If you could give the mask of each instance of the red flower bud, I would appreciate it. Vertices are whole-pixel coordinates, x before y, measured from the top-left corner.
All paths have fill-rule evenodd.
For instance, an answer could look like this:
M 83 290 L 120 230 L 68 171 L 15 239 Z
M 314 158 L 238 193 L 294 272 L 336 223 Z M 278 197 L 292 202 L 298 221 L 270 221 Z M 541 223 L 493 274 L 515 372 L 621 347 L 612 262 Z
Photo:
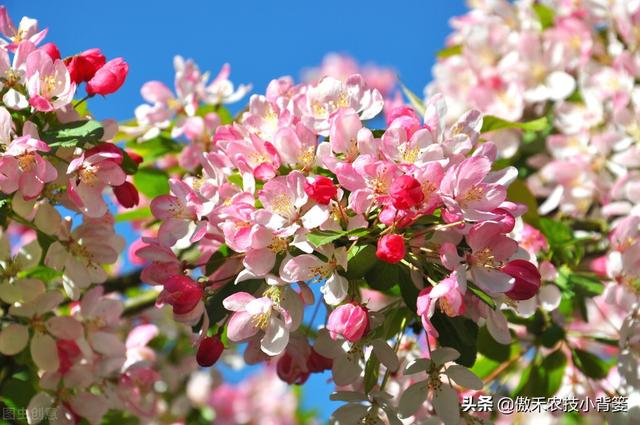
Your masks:
M 509 262 L 501 268 L 501 271 L 515 278 L 515 283 L 511 290 L 505 293 L 510 298 L 519 301 L 529 299 L 536 295 L 541 285 L 541 275 L 535 266 L 531 263 L 529 261 L 517 259 Z
M 393 205 L 395 207 L 399 209 L 408 209 L 418 205 L 424 200 L 424 194 L 420 182 L 413 177 L 408 175 L 402 175 L 393 181 L 389 190 Z
M 305 193 L 313 200 L 319 204 L 324 205 L 329 204 L 330 200 L 336 197 L 337 193 L 337 187 L 334 185 L 332 180 L 324 176 L 317 176 L 313 183 L 305 182 Z
M 285 352 L 278 361 L 276 367 L 276 371 L 279 378 L 284 382 L 291 384 L 295 384 L 299 385 L 304 384 L 310 375 L 310 371 L 304 369 L 305 364 L 299 364 L 289 352 Z
M 405 244 L 404 239 L 401 235 L 395 234 L 387 234 L 378 240 L 376 254 L 379 259 L 386 262 L 394 264 L 402 260 L 405 255 Z
M 94 76 L 87 82 L 86 88 L 88 95 L 96 95 L 94 94 L 105 95 L 110 94 L 116 91 L 121 87 L 125 80 L 128 72 L 128 64 L 121 58 L 116 58 L 106 63 L 105 65 L 98 69 Z
M 59 50 L 55 44 L 51 42 L 41 45 L 39 49 L 43 51 L 54 61 L 60 59 L 61 57 Z
M 199 345 L 198 350 L 196 355 L 196 359 L 198 364 L 203 367 L 209 367 L 216 363 L 220 357 L 224 350 L 224 345 L 217 334 L 216 336 L 203 338 Z
M 139 204 L 139 194 L 137 190 L 133 184 L 127 181 L 119 186 L 114 187 L 113 190 L 119 204 L 126 208 L 131 208 Z
M 144 161 L 144 158 L 140 155 L 134 152 L 127 150 L 126 152 L 131 159 L 139 165 Z
M 196 282 L 187 276 L 181 275 L 173 275 L 165 281 L 163 291 L 158 295 L 158 303 L 165 303 L 171 305 L 175 314 L 186 314 L 192 311 L 202 299 L 204 293 L 202 287 Z
M 329 358 L 323 356 L 318 353 L 311 347 L 311 352 L 307 360 L 307 366 L 308 370 L 312 373 L 319 373 L 325 370 L 330 370 L 333 365 L 333 360 Z
M 71 80 L 77 84 L 88 81 L 93 78 L 98 70 L 105 65 L 106 60 L 100 49 L 94 48 L 85 51 L 79 54 L 66 59 L 65 63 L 70 74 Z

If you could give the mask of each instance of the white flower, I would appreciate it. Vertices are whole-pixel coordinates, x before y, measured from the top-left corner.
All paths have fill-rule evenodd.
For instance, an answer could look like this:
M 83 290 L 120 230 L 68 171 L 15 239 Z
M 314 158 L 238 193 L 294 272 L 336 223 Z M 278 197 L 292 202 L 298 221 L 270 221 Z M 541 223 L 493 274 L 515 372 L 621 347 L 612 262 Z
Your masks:
M 459 352 L 451 348 L 445 347 L 434 350 L 431 354 L 431 359 L 416 359 L 409 363 L 404 370 L 405 376 L 422 372 L 426 372 L 428 376 L 426 380 L 418 381 L 407 388 L 400 398 L 398 410 L 402 417 L 407 418 L 414 414 L 427 399 L 430 391 L 432 394 L 432 403 L 438 417 L 447 425 L 458 425 L 460 421 L 460 415 L 457 391 L 451 385 L 451 381 L 465 388 L 480 390 L 483 386 L 482 381 L 468 369 L 458 364 L 448 364 L 460 356 Z

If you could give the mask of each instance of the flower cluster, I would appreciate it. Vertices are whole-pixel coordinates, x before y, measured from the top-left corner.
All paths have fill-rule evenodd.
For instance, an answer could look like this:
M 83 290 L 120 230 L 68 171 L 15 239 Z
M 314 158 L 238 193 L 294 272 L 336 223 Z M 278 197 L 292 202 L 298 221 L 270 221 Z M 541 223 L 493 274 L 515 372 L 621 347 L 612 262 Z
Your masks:
M 142 275 L 144 281 L 163 287 L 157 303 L 171 305 L 176 320 L 198 329 L 198 362 L 205 367 L 216 362 L 225 344 L 247 343 L 243 356 L 249 364 L 276 358 L 278 377 L 289 383 L 304 383 L 310 374 L 330 369 L 337 386 L 353 385 L 373 379 L 371 386 L 386 386 L 369 375 L 383 367 L 387 374 L 398 372 L 399 360 L 389 341 L 399 340 L 408 324 L 421 321 L 434 344 L 442 345 L 438 334 L 456 322 L 475 327 L 486 322 L 494 339 L 507 344 L 512 339 L 500 305 L 513 306 L 535 298 L 542 279 L 527 250 L 516 241 L 516 226 L 527 206 L 507 200 L 507 189 L 518 173 L 514 167 L 492 170 L 497 154 L 496 145 L 481 138 L 483 116 L 470 110 L 451 126 L 445 126 L 446 106 L 441 95 L 429 99 L 423 119 L 413 108 L 403 105 L 389 110 L 386 130 L 371 130 L 365 123 L 383 111 L 384 99 L 378 90 L 368 87 L 363 77 L 357 74 L 341 79 L 326 77 L 312 83 L 294 84 L 290 77 L 271 81 L 264 95 L 252 95 L 247 110 L 231 122 L 223 123 L 225 108 L 200 94 L 205 82 L 192 84 L 193 92 L 179 97 L 200 101 L 181 111 L 173 122 L 143 120 L 143 126 L 130 126 L 137 139 L 126 144 L 139 153 L 159 139 L 186 135 L 185 143 L 173 143 L 186 172 L 169 176 L 169 193 L 154 197 L 149 208 L 159 225 L 156 235 L 146 232 L 134 255 L 149 262 Z M 313 323 L 305 324 L 305 305 L 324 303 L 330 311 L 325 331 L 312 339 L 303 329 L 313 330 Z M 370 298 L 360 290 L 367 286 L 390 296 L 392 305 L 400 312 L 393 323 L 381 312 L 369 308 Z M 164 110 L 174 96 L 163 88 L 164 96 L 155 96 L 155 106 L 143 105 L 136 110 L 139 125 L 142 111 Z M 193 137 L 182 132 L 188 120 L 221 123 Z M 387 415 L 409 417 L 414 413 L 389 405 Z M 185 61 L 176 59 L 176 88 L 180 87 Z M 159 91 L 159 83 L 146 83 L 141 93 L 149 101 L 150 86 Z M 373 370 L 365 371 L 365 365 L 377 361 Z M 201 75 L 190 61 L 192 74 Z
M 45 409 L 52 423 L 100 423 L 109 409 L 126 409 L 125 405 L 136 402 L 129 393 L 142 394 L 143 377 L 155 373 L 137 362 L 126 360 L 133 343 L 125 343 L 121 318 L 125 304 L 113 294 L 105 294 L 103 287 L 91 285 L 105 283 L 109 276 L 106 265 L 115 265 L 126 241 L 115 232 L 115 221 L 104 195 L 113 191 L 118 201 L 123 201 L 122 192 L 127 191 L 130 199 L 138 194 L 126 177 L 138 166 L 127 153 L 110 141 L 118 129 L 113 119 L 99 122 L 91 117 L 85 102 L 92 96 L 113 94 L 123 85 L 129 67 L 122 58 L 107 60 L 99 48 L 64 57 L 54 43 L 42 44 L 48 30 L 39 30 L 37 20 L 24 17 L 16 27 L 4 6 L 0 6 L 0 32 L 3 38 L 0 48 L 0 220 L 3 229 L 0 244 L 0 351 L 3 367 L 2 388 L 9 388 L 8 394 L 3 394 L 3 403 L 10 403 L 16 397 L 31 398 L 28 406 L 24 406 L 29 424 L 43 421 Z M 23 388 L 16 384 L 19 375 L 28 381 L 31 392 L 17 394 L 12 388 Z M 87 96 L 75 100 L 84 84 Z
M 538 220 L 537 214 L 555 219 L 539 224 L 552 246 L 539 245 L 538 252 L 546 253 L 539 269 L 544 279 L 557 285 L 541 304 L 548 304 L 554 297 L 560 302 L 559 286 L 563 301 L 586 305 L 585 298 L 592 299 L 598 309 L 597 315 L 621 330 L 612 337 L 621 341 L 614 351 L 602 346 L 594 347 L 603 359 L 618 357 L 619 370 L 611 370 L 612 379 L 621 380 L 619 393 L 623 395 L 637 391 L 640 353 L 629 332 L 636 326 L 639 302 L 640 221 L 638 217 L 640 157 L 638 134 L 638 29 L 639 3 L 624 1 L 598 2 L 570 2 L 550 0 L 541 2 L 519 1 L 475 2 L 471 12 L 452 20 L 453 31 L 433 70 L 434 80 L 425 90 L 425 94 L 442 93 L 452 109 L 448 121 L 453 120 L 458 111 L 471 108 L 499 117 L 492 127 L 491 137 L 497 144 L 504 163 L 517 166 L 526 183 L 527 197 L 538 212 L 528 217 L 531 224 Z M 582 314 L 565 314 L 563 318 L 556 317 L 556 326 L 578 326 L 585 335 L 571 344 L 590 345 L 595 327 L 584 308 Z M 528 125 L 505 129 L 504 120 L 530 120 Z M 595 386 L 596 394 L 607 394 L 606 384 Z M 582 368 L 587 377 L 601 379 L 605 376 L 596 376 Z M 568 248 L 569 240 L 577 240 L 573 248 Z

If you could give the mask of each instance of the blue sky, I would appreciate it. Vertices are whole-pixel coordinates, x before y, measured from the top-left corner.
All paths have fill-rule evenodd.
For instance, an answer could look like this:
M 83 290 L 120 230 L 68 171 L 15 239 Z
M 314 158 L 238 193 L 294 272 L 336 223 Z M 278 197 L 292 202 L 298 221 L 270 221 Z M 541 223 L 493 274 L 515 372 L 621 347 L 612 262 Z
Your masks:
M 146 80 L 160 80 L 172 85 L 173 77 L 172 57 L 177 54 L 194 59 L 202 70 L 211 70 L 214 76 L 224 62 L 232 64 L 231 80 L 237 83 L 252 83 L 256 92 L 262 92 L 271 79 L 285 75 L 299 77 L 302 69 L 318 65 L 327 52 L 348 53 L 364 64 L 370 62 L 393 67 L 406 85 L 419 94 L 431 77 L 431 66 L 449 31 L 448 18 L 465 13 L 464 0 L 431 1 L 417 0 L 391 1 L 377 0 L 363 1 L 327 0 L 315 2 L 302 0 L 272 1 L 239 1 L 190 0 L 150 2 L 126 0 L 62 2 L 49 0 L 11 1 L 5 2 L 14 21 L 25 15 L 39 19 L 41 26 L 50 28 L 47 41 L 55 41 L 64 57 L 94 47 L 100 47 L 109 59 L 122 55 L 130 65 L 129 77 L 121 90 L 105 99 L 92 99 L 89 106 L 98 119 L 113 118 L 124 120 L 132 117 L 134 108 L 142 101 L 138 90 Z M 336 406 L 328 400 L 327 376 L 314 376 L 304 388 L 304 406 L 317 408 L 325 419 Z M 235 375 L 231 379 L 236 380 L 241 376 Z

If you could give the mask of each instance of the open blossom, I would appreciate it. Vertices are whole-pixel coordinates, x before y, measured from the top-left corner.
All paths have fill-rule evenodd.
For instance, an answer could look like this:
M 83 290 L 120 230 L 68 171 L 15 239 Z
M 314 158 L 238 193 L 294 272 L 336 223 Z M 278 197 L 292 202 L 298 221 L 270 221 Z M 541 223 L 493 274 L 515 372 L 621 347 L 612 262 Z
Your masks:
M 109 186 L 119 186 L 125 183 L 126 176 L 120 165 L 123 158 L 121 151 L 114 145 L 105 143 L 83 153 L 71 161 L 66 172 L 70 177 L 68 187 L 68 195 L 73 204 L 89 217 L 102 217 L 107 211 L 107 206 L 103 198 L 103 190 Z
M 465 309 L 464 296 L 466 289 L 466 280 L 455 271 L 451 275 L 443 280 L 435 286 L 429 286 L 421 290 L 417 298 L 417 312 L 421 317 L 424 328 L 428 333 L 437 335 L 438 333 L 429 320 L 435 312 L 437 306 L 442 312 L 451 317 L 462 315 Z
M 28 55 L 26 62 L 26 71 L 25 76 L 30 105 L 39 111 L 48 112 L 58 109 L 70 103 L 75 93 L 76 85 L 71 81 L 69 73 L 64 63 L 60 60 L 52 60 L 51 57 L 41 50 L 37 50 Z
M 382 109 L 384 102 L 380 93 L 376 90 L 367 88 L 363 78 L 357 74 L 350 77 L 344 82 L 329 77 L 325 77 L 315 85 L 309 87 L 306 93 L 296 100 L 297 105 L 303 113 L 302 119 L 306 126 L 314 129 L 321 135 L 328 135 L 330 118 L 341 109 L 350 108 L 357 112 L 363 120 L 374 118 Z
M 304 254 L 293 257 L 286 258 L 282 263 L 280 270 L 280 277 L 287 282 L 304 282 L 308 281 L 323 282 L 321 289 L 325 301 L 330 305 L 336 305 L 342 302 L 346 298 L 348 289 L 348 281 L 342 274 L 338 272 L 338 268 L 347 271 L 347 254 L 345 248 L 335 248 L 331 246 L 325 246 L 318 249 L 318 252 L 328 259 L 325 261 L 318 257 L 312 254 Z
M 256 298 L 250 294 L 243 292 L 239 292 L 226 298 L 223 303 L 226 309 L 234 312 L 229 322 L 228 329 L 228 336 L 231 341 L 241 341 L 249 339 L 259 332 L 261 333 L 260 345 L 263 352 L 271 356 L 277 355 L 283 352 L 289 341 L 289 334 L 297 329 L 300 324 L 302 313 L 302 302 L 298 294 L 289 287 L 272 287 L 267 296 Z
M 8 14 L 6 7 L 4 5 L 0 7 L 0 33 L 9 40 L 0 40 L 1 45 L 11 51 L 15 51 L 22 41 L 28 41 L 36 45 L 42 41 L 46 35 L 48 30 L 47 29 L 41 30 L 38 29 L 38 21 L 34 19 L 25 16 L 21 20 L 17 28 L 15 26 Z
M 87 217 L 82 224 L 72 230 L 70 220 L 61 221 L 59 216 L 54 210 L 45 212 L 42 214 L 54 214 L 50 217 L 42 217 L 43 221 L 50 222 L 51 233 L 57 235 L 59 239 L 51 244 L 45 258 L 45 264 L 55 270 L 63 272 L 63 280 L 64 288 L 71 298 L 77 299 L 81 289 L 87 289 L 91 283 L 103 283 L 107 278 L 107 274 L 103 267 L 104 264 L 114 264 L 124 247 L 125 242 L 123 238 L 115 234 L 113 227 L 113 217 L 106 215 L 101 218 L 97 219 Z
M 57 172 L 53 165 L 41 156 L 40 152 L 49 152 L 50 148 L 47 144 L 28 135 L 25 135 L 12 141 L 4 154 L 0 159 L 0 190 L 6 193 L 12 193 L 18 190 L 26 200 L 32 199 L 37 197 L 42 191 L 45 184 L 54 181 L 57 176 Z

